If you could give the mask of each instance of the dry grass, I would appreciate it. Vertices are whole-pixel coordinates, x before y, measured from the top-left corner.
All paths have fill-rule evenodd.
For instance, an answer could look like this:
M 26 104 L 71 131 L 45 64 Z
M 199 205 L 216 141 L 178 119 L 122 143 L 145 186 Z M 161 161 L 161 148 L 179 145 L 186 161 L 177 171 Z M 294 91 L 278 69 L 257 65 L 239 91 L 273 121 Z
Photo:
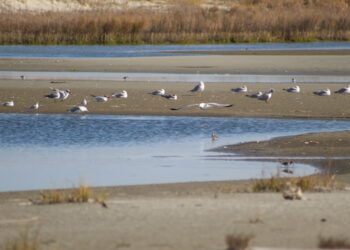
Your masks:
M 39 204 L 49 204 L 72 203 L 83 203 L 91 201 L 100 202 L 98 203 L 103 203 L 106 198 L 106 195 L 102 196 L 98 196 L 94 194 L 93 193 L 89 187 L 85 185 L 80 185 L 80 186 L 74 189 L 66 190 L 54 190 L 44 191 L 40 192 L 40 201 L 34 203 Z
M 105 10 L 66 12 L 13 12 L 2 13 L 0 17 L 0 44 L 130 44 L 189 43 L 223 43 L 246 42 L 278 42 L 286 41 L 291 42 L 325 40 L 333 40 L 342 41 L 350 39 L 350 13 L 349 0 L 247 0 L 235 1 L 228 5 L 226 9 L 214 7 L 210 8 L 201 7 L 201 0 L 178 0 L 176 4 L 161 11 L 144 8 L 109 11 Z
M 350 249 L 350 242 L 345 238 L 324 237 L 323 237 L 319 237 L 318 247 L 322 249 Z
M 267 179 L 263 178 L 255 180 L 252 188 L 253 192 L 263 192 L 267 191 L 280 192 L 285 188 L 287 182 L 291 182 L 292 186 L 300 187 L 302 191 L 315 191 L 326 190 L 341 189 L 342 185 L 337 183 L 335 180 L 335 175 L 331 175 L 327 173 L 320 174 L 311 176 L 299 177 L 286 178 L 282 178 L 279 173 L 274 175 Z
M 251 243 L 253 236 L 249 235 L 239 234 L 229 234 L 231 235 L 227 235 L 226 238 L 227 250 L 242 250 L 249 249 L 251 245 Z
M 38 250 L 40 249 L 39 244 L 38 237 L 36 233 L 34 236 L 28 235 L 30 234 L 26 231 L 27 232 L 20 233 L 20 235 L 16 238 L 6 241 L 4 245 L 1 249 L 8 250 Z

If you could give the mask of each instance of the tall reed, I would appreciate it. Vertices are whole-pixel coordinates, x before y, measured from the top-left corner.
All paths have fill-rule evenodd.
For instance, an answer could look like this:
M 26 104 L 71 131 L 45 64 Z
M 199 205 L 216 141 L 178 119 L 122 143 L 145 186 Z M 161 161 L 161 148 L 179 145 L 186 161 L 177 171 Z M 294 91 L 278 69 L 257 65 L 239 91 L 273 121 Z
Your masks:
M 102 44 L 106 45 L 121 44 L 137 44 L 184 43 L 224 43 L 247 42 L 289 42 L 330 40 L 337 41 L 346 41 L 350 39 L 350 0 L 241 0 L 232 3 L 224 8 L 213 7 L 205 8 L 195 4 L 172 5 L 161 10 L 145 9 L 102 10 L 67 12 L 32 12 L 26 11 L 0 13 L 0 44 Z

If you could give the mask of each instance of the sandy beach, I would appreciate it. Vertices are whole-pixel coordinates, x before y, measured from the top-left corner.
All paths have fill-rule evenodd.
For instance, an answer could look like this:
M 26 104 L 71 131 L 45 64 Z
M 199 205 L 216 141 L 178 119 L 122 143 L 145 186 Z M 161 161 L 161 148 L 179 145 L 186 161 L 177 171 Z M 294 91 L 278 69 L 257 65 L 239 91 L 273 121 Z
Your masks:
M 26 230 L 32 233 L 37 232 L 40 246 L 44 249 L 204 249 L 226 249 L 225 236 L 231 234 L 244 234 L 253 236 L 252 244 L 255 249 L 317 249 L 319 237 L 346 238 L 350 227 L 350 219 L 343 215 L 348 213 L 349 190 L 326 192 L 307 192 L 303 200 L 284 200 L 281 193 L 256 193 L 248 192 L 253 180 L 244 181 L 202 182 L 116 187 L 94 188 L 95 193 L 108 194 L 107 209 L 96 203 L 89 204 L 33 205 L 28 199 L 38 199 L 39 191 L 15 192 L 0 192 L 0 246 Z M 350 119 L 350 95 L 333 93 L 346 84 L 324 83 L 300 83 L 301 93 L 288 93 L 282 89 L 293 84 L 246 84 L 250 94 L 274 88 L 273 98 L 268 103 L 247 97 L 245 93 L 235 93 L 230 90 L 241 85 L 228 83 L 208 83 L 203 93 L 194 95 L 189 91 L 197 83 L 139 82 L 117 80 L 111 81 L 67 80 L 60 81 L 27 79 L 17 80 L 0 79 L 0 102 L 15 100 L 15 107 L 0 107 L 0 113 L 67 113 L 67 109 L 80 103 L 83 98 L 88 98 L 89 114 L 157 115 L 295 118 Z M 348 75 L 350 71 L 350 55 L 298 55 L 216 55 L 113 59 L 0 59 L 0 71 L 72 71 L 117 72 L 201 73 L 257 73 L 272 74 L 281 73 L 293 75 L 301 74 Z M 223 150 L 261 156 L 276 155 L 285 158 L 299 156 L 349 156 L 350 133 L 345 131 L 333 133 L 318 133 L 277 139 L 267 142 L 257 142 L 227 147 Z M 188 109 L 175 111 L 170 108 L 201 102 L 233 103 L 232 107 L 206 110 Z M 63 103 L 44 98 L 50 92 L 50 88 L 71 89 L 72 95 Z M 348 161 L 332 162 L 338 179 L 346 184 L 350 182 Z M 90 95 L 110 95 L 125 89 L 130 94 L 128 99 L 112 99 L 106 103 L 97 103 Z M 179 95 L 178 101 L 171 101 L 159 96 L 153 96 L 148 93 L 159 88 L 165 88 L 167 93 Z M 333 95 L 324 97 L 314 95 L 313 91 L 330 88 Z M 42 106 L 37 110 L 30 110 L 26 108 L 38 101 Z M 318 161 L 318 167 L 325 166 L 326 161 Z

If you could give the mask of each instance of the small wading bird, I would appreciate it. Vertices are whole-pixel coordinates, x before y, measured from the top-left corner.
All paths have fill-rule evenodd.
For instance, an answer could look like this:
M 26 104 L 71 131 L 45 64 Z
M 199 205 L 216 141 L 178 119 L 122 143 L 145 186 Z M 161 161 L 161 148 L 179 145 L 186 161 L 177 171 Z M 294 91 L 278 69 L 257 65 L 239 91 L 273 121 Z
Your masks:
M 80 105 L 76 106 L 75 106 L 70 109 L 66 110 L 69 112 L 74 113 L 79 113 L 88 112 L 88 111 L 87 107 Z
M 97 102 L 106 102 L 112 97 L 108 96 L 104 95 L 106 96 L 98 96 L 92 95 L 90 96 L 94 97 Z
M 271 99 L 272 95 L 272 94 L 274 91 L 274 89 L 270 89 L 258 97 L 256 98 L 259 100 L 265 101 L 266 103 Z
M 188 108 L 197 107 L 203 110 L 205 110 L 211 108 L 216 108 L 231 107 L 234 105 L 230 104 L 226 104 L 210 103 L 200 103 L 198 104 L 192 104 L 175 108 L 171 108 L 171 110 L 179 110 Z
M 329 88 L 328 89 L 317 91 L 314 92 L 315 95 L 324 96 L 330 96 L 331 94 L 331 92 Z
M 212 133 L 211 136 L 212 141 L 214 141 L 218 140 L 219 137 L 214 133 Z
M 295 93 L 299 93 L 300 91 L 300 87 L 298 85 L 291 87 L 282 89 L 286 91 L 288 92 Z
M 35 104 L 28 107 L 26 108 L 36 110 L 38 109 L 40 105 L 39 106 L 39 102 L 35 103 Z
M 8 107 L 14 107 L 14 101 L 12 100 L 13 101 L 9 101 L 2 103 L 3 106 Z
M 231 91 L 239 93 L 244 93 L 248 91 L 247 87 L 245 86 L 240 87 L 231 89 Z
M 191 90 L 189 91 L 194 92 L 203 92 L 205 88 L 205 85 L 203 81 L 199 81 L 201 82 L 197 85 Z
M 112 97 L 120 98 L 124 98 L 124 99 L 128 98 L 128 94 L 126 90 L 124 90 L 118 93 L 113 94 Z
M 294 164 L 294 161 L 292 160 L 286 160 L 288 161 L 284 161 L 280 162 L 285 168 L 281 171 L 288 174 L 292 174 L 294 173 L 293 170 L 292 171 L 289 167 Z
M 176 94 L 174 95 L 163 95 L 161 96 L 169 100 L 177 100 L 178 98 Z
M 350 85 L 346 86 L 348 87 L 344 87 L 334 92 L 340 94 L 350 93 Z
M 157 95 L 161 95 L 161 96 L 165 95 L 165 90 L 163 89 L 158 89 L 160 90 L 156 90 L 148 94 Z

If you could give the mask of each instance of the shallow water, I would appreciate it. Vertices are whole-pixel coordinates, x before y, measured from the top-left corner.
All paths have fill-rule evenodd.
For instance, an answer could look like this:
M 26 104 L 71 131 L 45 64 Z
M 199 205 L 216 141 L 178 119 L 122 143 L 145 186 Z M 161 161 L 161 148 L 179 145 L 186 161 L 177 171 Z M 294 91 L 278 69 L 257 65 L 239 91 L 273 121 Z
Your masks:
M 54 115 L 0 114 L 0 156 L 2 160 L 0 167 L 0 191 L 71 187 L 84 181 L 93 186 L 120 185 L 199 181 L 243 179 L 261 177 L 263 172 L 268 176 L 276 171 L 279 166 L 278 162 L 263 162 L 245 161 L 241 157 L 234 161 L 226 152 L 224 157 L 216 152 L 208 152 L 207 150 L 224 145 L 246 141 L 267 139 L 277 136 L 297 134 L 316 131 L 331 131 L 349 129 L 350 121 L 292 120 L 252 118 L 161 117 L 157 116 L 73 115 Z M 316 170 L 312 167 L 296 163 L 295 171 L 298 175 L 313 174 Z M 213 131 L 220 136 L 218 141 L 212 142 L 210 135 Z
M 103 57 L 107 58 L 122 57 L 134 57 L 159 56 L 180 55 L 171 52 L 205 51 L 230 51 L 253 50 L 307 50 L 340 49 L 350 49 L 350 42 L 315 42 L 311 43 L 268 43 L 246 44 L 218 44 L 196 45 L 149 45 L 127 46 L 0 46 L 0 57 L 7 58 L 11 57 L 14 58 L 35 58 L 88 58 Z
M 126 75 L 128 76 L 128 81 L 139 82 L 197 82 L 201 81 L 210 82 L 239 83 L 291 83 L 291 78 L 297 75 L 288 73 L 282 75 L 280 74 L 268 74 L 264 75 L 258 74 L 180 74 L 158 73 L 134 73 L 90 72 L 35 72 L 13 71 L 0 71 L 0 79 L 20 79 L 20 75 L 24 75 L 27 80 L 44 80 L 48 79 L 53 80 L 99 80 L 122 81 L 126 81 L 122 78 Z M 346 83 L 350 82 L 350 75 L 302 75 L 298 74 L 297 79 L 298 83 Z

